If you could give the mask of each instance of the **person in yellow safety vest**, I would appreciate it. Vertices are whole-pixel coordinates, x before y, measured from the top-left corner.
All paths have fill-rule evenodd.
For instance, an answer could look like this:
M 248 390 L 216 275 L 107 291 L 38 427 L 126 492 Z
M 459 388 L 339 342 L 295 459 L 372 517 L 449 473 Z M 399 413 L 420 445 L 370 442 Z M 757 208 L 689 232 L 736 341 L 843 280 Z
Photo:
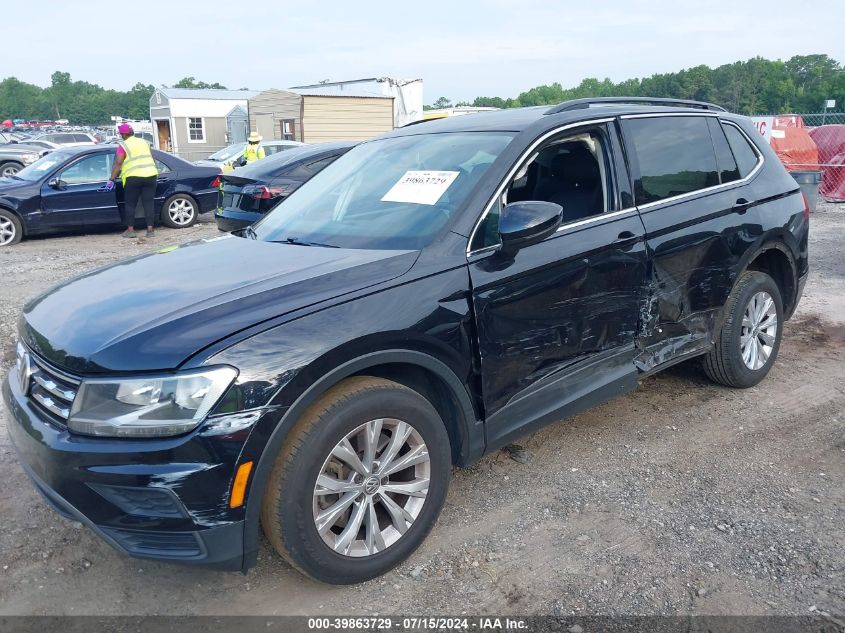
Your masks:
M 119 142 L 111 177 L 106 186 L 110 192 L 114 187 L 114 182 L 119 173 L 122 180 L 125 204 L 125 221 L 127 228 L 122 237 L 135 238 L 134 222 L 136 209 L 139 201 L 142 205 L 147 226 L 146 237 L 154 237 L 154 197 L 158 172 L 148 143 L 144 140 L 134 136 L 134 131 L 130 124 L 122 123 L 117 129 L 122 138 Z
M 262 137 L 255 132 L 252 132 L 247 139 L 247 145 L 241 160 L 239 162 L 240 165 L 247 165 L 265 157 L 265 152 L 263 148 L 260 144 Z

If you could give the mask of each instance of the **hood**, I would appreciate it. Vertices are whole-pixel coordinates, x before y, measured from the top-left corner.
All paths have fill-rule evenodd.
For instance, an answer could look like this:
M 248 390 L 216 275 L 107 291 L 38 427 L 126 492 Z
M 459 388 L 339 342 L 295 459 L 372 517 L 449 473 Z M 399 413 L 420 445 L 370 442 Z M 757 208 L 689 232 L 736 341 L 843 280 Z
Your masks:
M 14 194 L 19 190 L 27 189 L 35 187 L 36 189 L 40 186 L 39 183 L 21 179 L 17 179 L 12 177 L 0 177 L 0 198 L 4 197 L 10 194 Z
M 266 320 L 400 276 L 411 268 L 419 251 L 377 251 L 314 247 L 274 243 L 227 236 L 164 249 L 85 274 L 47 291 L 25 306 L 21 328 L 22 336 L 33 349 L 54 364 L 75 373 L 132 372 L 175 369 L 189 357 L 218 340 Z

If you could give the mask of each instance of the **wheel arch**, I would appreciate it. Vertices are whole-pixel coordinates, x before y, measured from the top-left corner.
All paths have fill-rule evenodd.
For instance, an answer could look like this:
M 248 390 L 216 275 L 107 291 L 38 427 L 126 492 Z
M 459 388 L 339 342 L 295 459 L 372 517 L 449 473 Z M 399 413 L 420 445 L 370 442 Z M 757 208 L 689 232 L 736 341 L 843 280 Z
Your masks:
M 783 308 L 785 319 L 790 319 L 797 306 L 798 282 L 798 272 L 795 258 L 789 247 L 783 241 L 773 240 L 763 244 L 749 253 L 745 259 L 736 276 L 737 281 L 747 270 L 754 270 L 765 273 L 772 277 L 779 288 L 784 302 Z
M 308 407 L 332 387 L 353 376 L 373 376 L 391 380 L 415 390 L 429 400 L 443 420 L 450 438 L 453 464 L 465 465 L 477 460 L 484 451 L 483 422 L 477 419 L 471 399 L 461 380 L 445 363 L 426 353 L 403 349 L 390 349 L 369 353 L 349 360 L 329 371 L 311 384 L 285 411 L 264 447 L 255 469 L 247 499 L 244 529 L 244 554 L 243 571 L 247 570 L 255 563 L 257 555 L 260 511 L 273 463 L 290 430 Z

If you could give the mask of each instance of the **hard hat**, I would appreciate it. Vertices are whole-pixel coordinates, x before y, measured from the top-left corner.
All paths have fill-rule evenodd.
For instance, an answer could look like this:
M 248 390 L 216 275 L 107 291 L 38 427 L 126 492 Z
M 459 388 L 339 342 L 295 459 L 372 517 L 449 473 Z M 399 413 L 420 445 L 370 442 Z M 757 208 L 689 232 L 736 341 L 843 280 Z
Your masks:
M 257 143 L 261 141 L 262 137 L 256 132 L 251 132 L 247 140 L 251 143 Z
M 118 132 L 121 134 L 134 134 L 134 131 L 131 125 L 127 123 L 121 123 L 118 127 Z

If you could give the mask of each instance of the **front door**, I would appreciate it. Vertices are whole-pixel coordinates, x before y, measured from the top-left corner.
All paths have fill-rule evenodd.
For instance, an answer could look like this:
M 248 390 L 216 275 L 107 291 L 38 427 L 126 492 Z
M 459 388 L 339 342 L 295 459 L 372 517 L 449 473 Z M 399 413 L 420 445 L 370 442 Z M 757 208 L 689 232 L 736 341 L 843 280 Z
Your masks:
M 121 220 L 115 190 L 109 191 L 105 188 L 110 175 L 114 156 L 110 152 L 84 156 L 66 167 L 42 186 L 41 203 L 46 225 L 56 227 L 89 226 L 119 224 Z
M 645 231 L 636 210 L 622 205 L 615 182 L 615 173 L 627 180 L 622 160 L 614 160 L 615 128 L 599 125 L 553 137 L 519 168 L 503 195 L 480 225 L 473 240 L 469 266 L 479 346 L 488 447 L 499 446 L 524 433 L 636 386 L 635 340 L 646 275 Z M 558 232 L 540 243 L 522 249 L 510 258 L 496 250 L 498 217 L 502 204 L 522 200 L 546 200 L 563 206 L 564 223 Z

